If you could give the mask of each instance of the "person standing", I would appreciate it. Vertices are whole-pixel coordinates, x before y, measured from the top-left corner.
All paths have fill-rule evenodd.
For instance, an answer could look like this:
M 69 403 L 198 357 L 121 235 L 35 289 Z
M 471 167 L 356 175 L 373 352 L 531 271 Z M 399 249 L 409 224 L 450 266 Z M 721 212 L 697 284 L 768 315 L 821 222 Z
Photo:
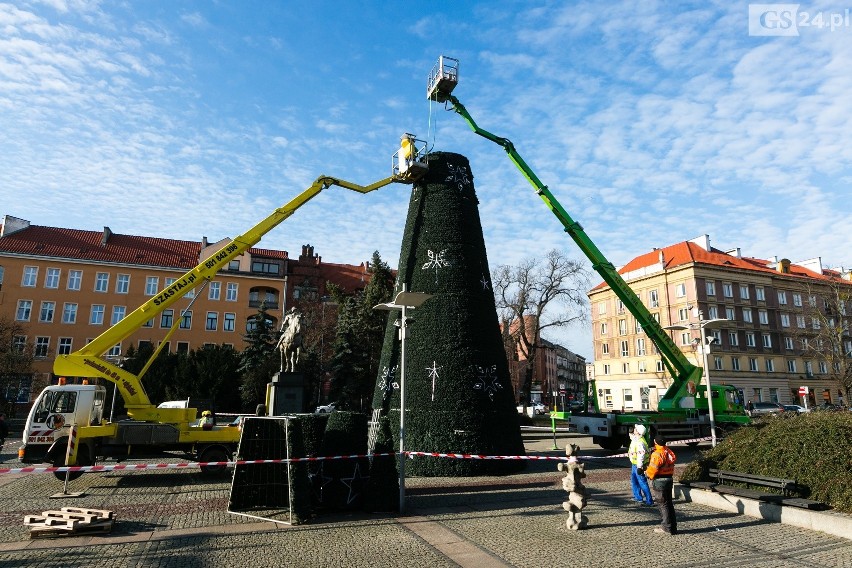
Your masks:
M 646 470 L 647 477 L 651 480 L 651 486 L 654 498 L 661 514 L 661 525 L 653 530 L 658 533 L 677 534 L 677 525 L 673 502 L 673 485 L 674 465 L 676 461 L 676 456 L 667 446 L 666 438 L 658 434 L 654 439 L 655 447 Z
M 5 440 L 8 435 L 9 430 L 8 429 L 8 425 L 6 421 L 6 416 L 4 413 L 0 413 L 0 448 L 5 444 Z
M 650 453 L 648 444 L 644 437 L 646 430 L 645 426 L 638 423 L 630 434 L 631 441 L 628 452 L 628 456 L 631 463 L 631 483 L 634 501 L 641 503 L 647 506 L 652 506 L 654 503 L 645 474 L 645 470 L 650 460 Z

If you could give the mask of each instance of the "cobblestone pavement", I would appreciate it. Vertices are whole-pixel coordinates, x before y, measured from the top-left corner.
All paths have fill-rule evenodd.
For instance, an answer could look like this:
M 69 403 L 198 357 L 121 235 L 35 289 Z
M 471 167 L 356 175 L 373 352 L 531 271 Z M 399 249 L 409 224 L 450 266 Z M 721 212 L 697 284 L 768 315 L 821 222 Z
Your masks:
M 852 567 L 852 540 L 724 512 L 694 503 L 676 502 L 680 535 L 656 535 L 652 529 L 660 523 L 657 510 L 632 504 L 625 458 L 591 459 L 606 453 L 592 448 L 588 439 L 575 438 L 586 454 L 589 528 L 583 531 L 567 531 L 561 504 L 565 497 L 554 461 L 531 462 L 525 473 L 500 478 L 408 479 L 407 515 L 324 515 L 309 524 L 291 527 L 227 513 L 229 479 L 208 480 L 191 470 L 149 471 L 85 475 L 69 484 L 69 491 L 84 491 L 84 498 L 49 499 L 63 487 L 51 474 L 0 475 L 0 567 L 109 567 L 346 566 L 433 567 L 456 566 L 539 566 L 615 567 L 654 564 L 653 558 L 664 558 L 667 568 L 735 568 Z M 118 518 L 113 532 L 104 535 L 31 540 L 22 516 L 63 506 L 112 509 Z M 525 435 L 529 454 L 558 456 L 547 436 Z M 2 457 L 7 466 L 16 466 L 8 443 Z

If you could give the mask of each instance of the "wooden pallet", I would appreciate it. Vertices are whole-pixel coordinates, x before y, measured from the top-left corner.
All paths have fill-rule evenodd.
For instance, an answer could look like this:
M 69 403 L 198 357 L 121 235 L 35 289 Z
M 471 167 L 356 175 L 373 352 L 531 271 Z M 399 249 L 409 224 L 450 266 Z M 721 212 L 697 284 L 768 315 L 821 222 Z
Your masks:
M 59 510 L 44 511 L 41 515 L 24 515 L 24 525 L 30 527 L 30 538 L 35 538 L 55 536 L 66 536 L 97 533 L 106 533 L 112 530 L 115 519 L 113 511 L 72 507 L 63 507 Z

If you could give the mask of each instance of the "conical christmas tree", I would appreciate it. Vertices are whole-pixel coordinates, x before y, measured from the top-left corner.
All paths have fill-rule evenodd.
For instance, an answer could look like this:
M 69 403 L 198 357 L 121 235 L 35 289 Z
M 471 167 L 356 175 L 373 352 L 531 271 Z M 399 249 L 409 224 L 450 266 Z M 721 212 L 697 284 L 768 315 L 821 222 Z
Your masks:
M 398 267 L 397 294 L 405 284 L 408 291 L 432 294 L 432 298 L 416 309 L 406 312 L 413 320 L 408 325 L 405 360 L 406 412 L 405 429 L 405 449 L 411 451 L 497 455 L 523 455 L 524 451 L 506 357 L 501 338 L 474 186 L 468 160 L 462 155 L 451 153 L 434 153 L 429 156 L 429 172 L 413 187 Z M 395 319 L 400 315 L 393 312 L 387 325 L 373 407 L 389 415 L 391 424 L 399 425 L 400 391 L 400 347 Z M 411 474 L 429 476 L 462 476 L 507 473 L 523 469 L 525 462 L 521 460 L 480 460 L 419 457 L 407 462 L 406 468 Z

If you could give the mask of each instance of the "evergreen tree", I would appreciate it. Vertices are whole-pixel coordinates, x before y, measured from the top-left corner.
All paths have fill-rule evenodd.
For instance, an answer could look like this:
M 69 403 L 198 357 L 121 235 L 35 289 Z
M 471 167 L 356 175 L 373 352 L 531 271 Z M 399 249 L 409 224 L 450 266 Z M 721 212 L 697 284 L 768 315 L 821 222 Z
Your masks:
M 191 381 L 185 381 L 193 387 L 187 395 L 210 399 L 217 411 L 226 412 L 230 411 L 235 412 L 240 410 L 240 370 L 241 356 L 232 345 L 206 345 L 198 349 L 192 350 L 186 359 L 189 365 L 188 373 L 191 377 Z
M 252 409 L 255 405 L 265 402 L 266 384 L 271 381 L 273 374 L 280 369 L 280 360 L 275 355 L 276 334 L 266 307 L 262 302 L 258 312 L 250 318 L 247 333 L 242 336 L 247 345 L 240 355 L 239 371 L 242 375 L 241 394 L 244 409 Z
M 405 283 L 409 291 L 429 293 L 434 296 L 420 307 L 410 312 L 409 334 L 406 340 L 406 449 L 415 450 L 497 455 L 523 455 L 524 451 L 506 357 L 499 327 L 475 193 L 468 161 L 464 156 L 450 153 L 434 153 L 429 156 L 429 172 L 412 190 L 400 257 L 397 293 Z M 391 315 L 387 323 L 373 406 L 389 413 L 391 424 L 399 424 L 399 382 L 400 350 L 395 323 L 399 313 Z M 422 475 L 465 475 L 502 473 L 524 469 L 522 460 L 462 460 L 418 458 L 408 462 L 409 472 Z

